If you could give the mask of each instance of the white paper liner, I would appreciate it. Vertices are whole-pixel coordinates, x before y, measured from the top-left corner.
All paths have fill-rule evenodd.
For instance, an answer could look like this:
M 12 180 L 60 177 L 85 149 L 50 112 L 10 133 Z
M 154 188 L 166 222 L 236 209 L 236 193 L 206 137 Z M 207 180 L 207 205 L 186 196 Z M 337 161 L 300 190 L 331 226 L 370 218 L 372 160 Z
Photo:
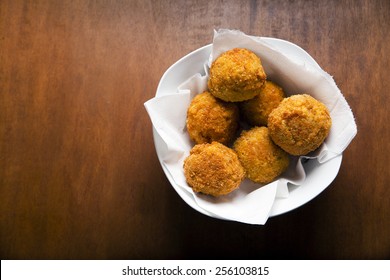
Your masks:
M 288 199 L 288 183 L 299 185 L 303 183 L 306 177 L 302 162 L 306 158 L 315 159 L 322 163 L 327 161 L 342 153 L 357 133 L 357 129 L 351 109 L 330 75 L 325 72 L 315 63 L 303 63 L 292 55 L 288 56 L 266 42 L 260 37 L 247 36 L 238 30 L 223 30 L 215 31 L 211 55 L 209 61 L 205 61 L 205 76 L 198 74 L 185 81 L 171 94 L 153 98 L 145 103 L 145 107 L 151 119 L 153 126 L 166 145 L 167 151 L 164 155 L 162 162 L 174 180 L 176 185 L 192 195 L 197 205 L 212 217 L 252 224 L 265 224 L 268 218 L 276 196 Z M 207 89 L 208 69 L 214 59 L 224 52 L 235 47 L 250 49 L 260 57 L 268 79 L 275 81 L 289 94 L 307 93 L 325 104 L 329 110 L 332 120 L 332 126 L 329 134 L 322 146 L 315 151 L 304 157 L 292 157 L 288 170 L 278 179 L 267 185 L 256 184 L 247 179 L 243 181 L 239 189 L 228 195 L 216 198 L 210 196 L 194 193 L 186 182 L 183 170 L 183 163 L 194 144 L 190 139 L 186 129 L 186 117 L 187 109 L 193 97 Z

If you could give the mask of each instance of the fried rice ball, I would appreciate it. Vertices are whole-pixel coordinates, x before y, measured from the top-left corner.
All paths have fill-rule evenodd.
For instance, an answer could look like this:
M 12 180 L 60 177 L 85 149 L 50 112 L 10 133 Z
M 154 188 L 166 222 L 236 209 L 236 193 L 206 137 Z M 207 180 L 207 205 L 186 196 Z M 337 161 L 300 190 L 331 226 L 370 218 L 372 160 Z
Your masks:
M 245 119 L 248 123 L 254 126 L 267 126 L 268 121 L 268 117 L 272 110 L 276 108 L 285 97 L 283 89 L 275 83 L 271 81 L 266 81 L 260 90 L 260 93 L 252 99 L 244 101 L 239 104 L 241 112 Z
M 211 94 L 225 101 L 234 102 L 248 100 L 256 96 L 266 79 L 266 75 L 262 66 L 260 58 L 251 51 L 241 48 L 235 48 L 221 54 L 212 64 L 210 68 L 208 87 Z
M 275 143 L 287 152 L 293 155 L 304 155 L 318 148 L 323 142 L 329 133 L 332 122 L 329 112 L 325 105 L 307 94 L 300 94 L 289 97 L 283 100 L 277 108 L 273 110 L 269 116 L 268 123 L 271 138 Z
M 191 139 L 197 144 L 204 143 L 211 143 L 213 140 L 227 145 L 228 143 L 232 141 L 235 136 L 238 127 L 239 115 L 239 111 L 237 105 L 233 103 L 228 103 L 218 99 L 208 92 L 207 91 L 195 96 L 190 105 L 187 111 L 187 119 L 186 121 L 187 129 Z
M 243 131 L 239 138 L 235 142 L 233 148 L 236 152 L 241 163 L 244 168 L 247 177 L 254 182 L 264 184 L 272 181 L 286 170 L 289 164 L 289 155 L 279 147 L 273 143 L 269 135 L 268 127 L 255 127 L 247 131 Z
M 184 172 L 187 182 L 195 192 L 211 195 L 215 197 L 228 194 L 238 188 L 245 176 L 244 170 L 235 152 L 231 149 L 218 142 L 211 142 L 213 143 L 197 144 L 191 149 L 190 154 L 184 161 Z

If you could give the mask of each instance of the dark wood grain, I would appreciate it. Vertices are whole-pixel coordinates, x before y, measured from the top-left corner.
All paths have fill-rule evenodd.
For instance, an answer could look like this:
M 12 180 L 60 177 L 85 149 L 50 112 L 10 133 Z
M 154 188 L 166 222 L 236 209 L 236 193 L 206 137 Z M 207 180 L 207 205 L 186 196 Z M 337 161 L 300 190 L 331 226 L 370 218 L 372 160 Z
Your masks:
M 0 259 L 148 259 L 199 258 L 386 259 L 390 258 L 389 102 L 390 75 L 390 1 L 376 1 L 6 1 L 0 3 Z M 154 96 L 160 77 L 171 64 L 189 52 L 211 42 L 214 28 L 241 29 L 248 34 L 281 38 L 296 43 L 309 52 L 327 72 L 331 74 L 351 106 L 358 126 L 358 135 L 345 152 L 340 172 L 329 188 L 314 200 L 294 211 L 269 220 L 265 226 L 253 226 L 213 219 L 198 213 L 184 203 L 169 184 L 158 162 L 152 137 L 152 127 L 142 103 Z

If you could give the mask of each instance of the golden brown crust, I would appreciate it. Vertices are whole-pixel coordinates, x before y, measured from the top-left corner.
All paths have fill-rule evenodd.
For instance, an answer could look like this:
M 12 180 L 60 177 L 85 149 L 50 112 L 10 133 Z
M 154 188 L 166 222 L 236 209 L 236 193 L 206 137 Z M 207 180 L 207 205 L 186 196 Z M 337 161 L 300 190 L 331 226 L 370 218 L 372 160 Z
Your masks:
M 188 184 L 196 192 L 217 196 L 228 194 L 238 188 L 245 175 L 244 170 L 235 152 L 231 149 L 217 142 L 213 142 L 210 144 L 199 144 L 194 146 L 190 152 L 190 155 L 184 160 L 184 173 Z
M 250 51 L 242 48 L 235 48 L 220 55 L 212 64 L 210 68 L 210 77 L 208 83 L 209 91 L 215 96 L 225 101 L 234 102 L 247 100 L 252 98 L 257 95 L 259 90 L 264 83 L 266 78 L 266 75 L 262 66 L 260 58 Z
M 289 164 L 289 157 L 287 153 L 273 143 L 269 136 L 268 128 L 264 127 L 255 127 L 250 130 L 244 131 L 234 144 L 234 148 L 245 171 L 248 178 L 257 183 L 269 183 L 286 170 Z
M 195 96 L 190 105 L 187 112 L 187 129 L 191 139 L 197 144 L 204 143 L 211 143 L 213 140 L 224 144 L 227 144 L 231 142 L 235 136 L 238 127 L 239 115 L 239 111 L 237 105 L 233 103 L 228 103 L 216 98 L 208 92 L 204 92 Z
M 252 99 L 239 103 L 240 109 L 246 121 L 250 124 L 254 126 L 267 126 L 268 121 L 268 117 L 272 110 L 276 108 L 285 97 L 283 89 L 275 83 L 271 81 L 266 81 L 260 90 L 258 95 Z
M 293 155 L 304 155 L 318 148 L 323 142 L 329 133 L 331 125 L 331 118 L 328 110 L 324 104 L 318 101 L 309 95 L 305 94 L 301 94 L 299 95 L 294 95 L 283 100 L 279 106 L 271 112 L 268 121 L 268 126 L 270 131 L 270 135 L 273 141 L 283 149 Z

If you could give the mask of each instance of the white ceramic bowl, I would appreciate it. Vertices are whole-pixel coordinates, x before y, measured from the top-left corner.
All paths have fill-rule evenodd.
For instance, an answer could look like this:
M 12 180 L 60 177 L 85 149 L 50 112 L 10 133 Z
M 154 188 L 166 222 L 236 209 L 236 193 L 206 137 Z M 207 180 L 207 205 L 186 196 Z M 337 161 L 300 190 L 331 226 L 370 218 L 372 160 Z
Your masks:
M 271 210 L 270 217 L 282 214 L 301 206 L 314 198 L 327 188 L 337 175 L 342 161 L 342 155 L 340 155 L 324 163 L 320 164 L 315 160 L 310 160 L 305 164 L 306 178 L 302 185 L 297 186 L 289 185 L 289 191 L 290 193 L 288 198 L 276 198 L 273 206 Z M 208 60 L 213 46 L 210 44 L 193 51 L 176 62 L 165 72 L 160 81 L 157 89 L 156 96 L 159 97 L 177 91 L 177 87 L 189 78 L 198 73 L 205 75 L 204 70 L 204 65 Z M 156 151 L 162 167 L 168 179 L 175 190 L 184 201 L 194 209 L 206 215 L 210 215 L 197 205 L 193 197 L 188 193 L 184 191 L 177 185 L 168 171 L 162 163 L 162 156 L 165 152 L 165 146 L 160 136 L 154 130 L 153 132 Z M 262 37 L 267 43 L 279 48 L 285 55 L 292 55 L 306 63 L 309 63 L 320 68 L 314 59 L 308 53 L 298 46 L 290 42 L 279 39 Z

